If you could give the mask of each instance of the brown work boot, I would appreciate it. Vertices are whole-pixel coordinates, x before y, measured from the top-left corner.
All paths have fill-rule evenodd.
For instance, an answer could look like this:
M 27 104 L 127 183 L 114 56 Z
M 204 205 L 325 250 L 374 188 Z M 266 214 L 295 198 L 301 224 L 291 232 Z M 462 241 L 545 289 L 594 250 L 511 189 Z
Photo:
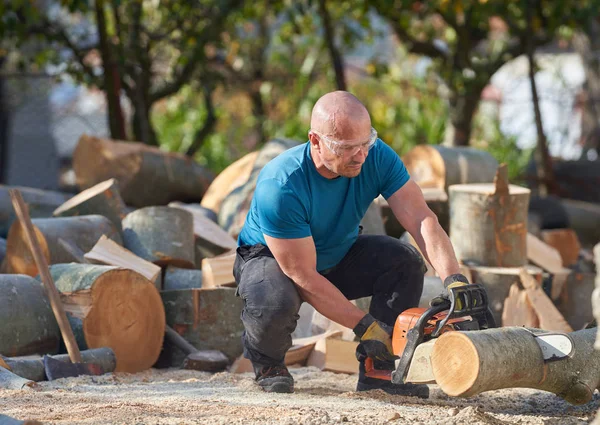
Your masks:
M 282 365 L 276 365 L 274 366 L 264 366 L 259 368 L 255 368 L 256 376 L 256 381 L 259 386 L 262 387 L 265 392 L 286 393 L 293 393 L 294 389 L 294 381 L 286 366 Z

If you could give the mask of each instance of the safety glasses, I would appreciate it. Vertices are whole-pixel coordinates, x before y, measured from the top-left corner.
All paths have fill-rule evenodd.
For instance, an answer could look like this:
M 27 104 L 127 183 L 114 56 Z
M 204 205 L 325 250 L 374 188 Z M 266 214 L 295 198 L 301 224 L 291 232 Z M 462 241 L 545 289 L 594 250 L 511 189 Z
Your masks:
M 377 132 L 372 126 L 370 135 L 368 140 L 360 144 L 350 145 L 346 142 L 342 142 L 334 140 L 314 130 L 309 130 L 318 136 L 322 140 L 329 150 L 338 156 L 353 156 L 362 150 L 365 154 L 373 147 L 377 139 Z

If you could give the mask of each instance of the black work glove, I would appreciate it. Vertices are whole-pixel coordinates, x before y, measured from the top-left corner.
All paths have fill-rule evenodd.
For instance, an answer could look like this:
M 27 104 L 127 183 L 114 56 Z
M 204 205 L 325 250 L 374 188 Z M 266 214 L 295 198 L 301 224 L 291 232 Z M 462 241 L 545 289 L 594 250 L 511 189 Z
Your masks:
M 392 328 L 384 323 L 377 321 L 371 314 L 366 314 L 356 326 L 353 330 L 356 335 L 360 338 L 360 343 L 356 350 L 356 354 L 358 361 L 362 360 L 365 356 L 376 360 L 385 361 L 394 361 L 397 357 L 393 352 L 391 338 Z
M 438 296 L 434 298 L 430 301 L 430 306 L 434 306 L 446 302 L 451 302 L 449 293 L 448 289 L 460 286 L 468 285 L 469 283 L 468 279 L 462 274 L 454 274 L 447 277 L 444 281 L 444 291 Z M 456 309 L 461 311 L 462 307 L 462 303 L 460 299 L 456 299 Z

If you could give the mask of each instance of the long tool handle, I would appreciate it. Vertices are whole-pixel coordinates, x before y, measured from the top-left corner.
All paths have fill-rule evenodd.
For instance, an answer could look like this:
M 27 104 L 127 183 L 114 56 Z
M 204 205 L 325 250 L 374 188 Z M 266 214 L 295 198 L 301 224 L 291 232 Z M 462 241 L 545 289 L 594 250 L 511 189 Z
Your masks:
M 48 295 L 53 312 L 58 324 L 70 358 L 73 363 L 81 363 L 82 359 L 69 322 L 62 304 L 59 293 L 49 272 L 49 268 L 40 246 L 25 203 L 19 190 L 15 189 L 8 190 L 17 216 L 25 232 L 26 237 L 44 286 Z

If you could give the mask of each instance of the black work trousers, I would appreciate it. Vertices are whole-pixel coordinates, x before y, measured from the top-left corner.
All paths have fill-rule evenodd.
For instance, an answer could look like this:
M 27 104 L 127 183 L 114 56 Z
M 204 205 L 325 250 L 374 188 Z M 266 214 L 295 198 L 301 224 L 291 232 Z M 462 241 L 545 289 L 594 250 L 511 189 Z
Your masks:
M 241 317 L 245 330 L 242 337 L 245 357 L 251 360 L 255 367 L 268 366 L 282 364 L 286 353 L 292 344 L 291 335 L 299 318 L 298 312 L 303 301 L 293 281 L 284 274 L 265 245 L 239 246 L 234 267 L 234 275 L 238 285 L 237 294 L 245 301 Z M 392 326 L 400 312 L 417 306 L 422 293 L 425 267 L 422 257 L 415 248 L 392 237 L 380 235 L 359 235 L 357 240 L 339 264 L 321 273 L 350 300 L 372 295 L 370 312 L 376 319 Z

